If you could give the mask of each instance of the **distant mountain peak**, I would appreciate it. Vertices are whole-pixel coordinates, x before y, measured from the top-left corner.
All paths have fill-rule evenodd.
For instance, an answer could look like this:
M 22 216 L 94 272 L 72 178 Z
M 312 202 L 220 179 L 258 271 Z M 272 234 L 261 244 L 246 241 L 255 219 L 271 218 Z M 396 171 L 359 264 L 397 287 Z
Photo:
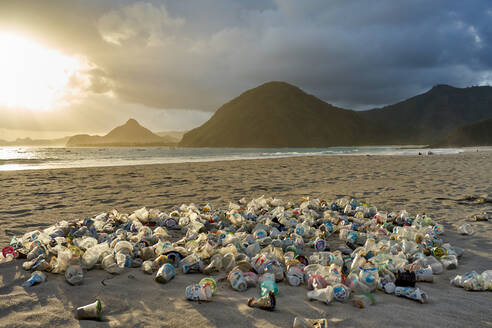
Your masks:
M 434 85 L 431 90 L 437 90 L 456 89 L 456 88 L 450 85 L 446 84 L 436 84 L 438 85 Z
M 140 126 L 140 124 L 135 119 L 131 118 L 124 124 L 127 125 L 135 125 Z
M 113 129 L 107 134 L 104 136 L 98 136 L 78 135 L 69 139 L 67 143 L 68 146 L 93 146 L 104 145 L 108 146 L 115 145 L 128 145 L 132 146 L 155 145 L 160 145 L 172 143 L 171 139 L 161 137 L 141 125 L 134 119 L 130 118 L 126 123 Z
M 273 90 L 280 91 L 289 92 L 295 91 L 299 92 L 299 91 L 303 92 L 300 88 L 294 85 L 281 81 L 269 81 L 245 92 L 252 92 L 265 91 L 269 92 Z

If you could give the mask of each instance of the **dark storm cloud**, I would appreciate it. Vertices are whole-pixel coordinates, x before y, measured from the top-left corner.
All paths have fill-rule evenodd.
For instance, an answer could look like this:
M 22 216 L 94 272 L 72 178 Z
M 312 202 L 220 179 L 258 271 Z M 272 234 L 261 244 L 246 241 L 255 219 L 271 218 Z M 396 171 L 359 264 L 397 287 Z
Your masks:
M 461 87 L 492 82 L 492 3 L 488 1 L 423 1 L 419 0 L 341 1 L 314 0 L 232 1 L 223 0 L 207 1 L 45 1 L 3 1 L 0 5 L 0 26 L 21 30 L 69 53 L 85 55 L 96 67 L 90 72 L 93 92 L 105 92 L 110 89 L 122 101 L 158 108 L 191 108 L 211 111 L 246 89 L 271 80 L 282 80 L 292 83 L 329 102 L 352 108 L 363 108 L 395 102 L 422 92 L 439 83 L 445 83 Z

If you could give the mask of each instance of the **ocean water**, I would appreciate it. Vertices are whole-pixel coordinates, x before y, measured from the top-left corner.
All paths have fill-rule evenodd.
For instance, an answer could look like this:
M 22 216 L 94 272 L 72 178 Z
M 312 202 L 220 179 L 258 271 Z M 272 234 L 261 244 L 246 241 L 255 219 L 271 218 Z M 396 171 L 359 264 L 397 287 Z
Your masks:
M 416 147 L 386 146 L 376 147 L 343 147 L 321 148 L 192 148 L 143 147 L 139 148 L 73 148 L 53 147 L 49 148 L 41 147 L 0 147 L 0 171 L 36 169 L 67 168 L 152 164 L 214 161 L 229 160 L 239 160 L 290 157 L 299 156 L 362 155 L 416 155 L 420 152 L 427 154 L 430 150 L 435 154 L 456 154 L 465 152 L 484 151 L 492 151 L 490 147 L 431 149 L 423 149 Z

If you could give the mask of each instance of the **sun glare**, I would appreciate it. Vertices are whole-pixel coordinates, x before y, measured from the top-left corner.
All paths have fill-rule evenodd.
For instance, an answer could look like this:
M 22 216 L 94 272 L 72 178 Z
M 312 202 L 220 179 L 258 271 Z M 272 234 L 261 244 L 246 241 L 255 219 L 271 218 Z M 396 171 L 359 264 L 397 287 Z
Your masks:
M 24 108 L 32 110 L 43 110 L 50 109 L 62 102 L 70 87 L 71 78 L 81 67 L 80 60 L 62 54 L 54 50 L 49 49 L 28 39 L 11 34 L 4 34 L 0 33 L 0 105 L 12 108 Z

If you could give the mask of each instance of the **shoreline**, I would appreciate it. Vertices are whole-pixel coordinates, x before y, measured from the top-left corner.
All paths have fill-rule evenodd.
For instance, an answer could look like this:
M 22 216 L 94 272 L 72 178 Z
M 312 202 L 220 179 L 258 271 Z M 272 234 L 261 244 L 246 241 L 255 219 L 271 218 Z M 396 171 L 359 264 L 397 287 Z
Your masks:
M 330 153 L 289 153 L 269 156 L 269 155 L 262 156 L 240 157 L 205 158 L 187 159 L 172 158 L 167 162 L 152 162 L 153 160 L 149 158 L 149 163 L 144 163 L 136 161 L 133 165 L 131 160 L 121 164 L 114 164 L 114 163 L 79 166 L 57 166 L 47 167 L 32 165 L 35 167 L 17 167 L 25 164 L 20 164 L 30 161 L 43 161 L 43 159 L 23 159 L 25 158 L 3 160 L 12 164 L 3 164 L 3 166 L 16 166 L 13 168 L 3 168 L 0 164 L 0 172 L 23 171 L 51 170 L 68 169 L 102 168 L 109 167 L 144 166 L 155 165 L 170 165 L 175 164 L 198 163 L 227 162 L 235 161 L 264 160 L 270 160 L 290 158 L 315 157 L 372 157 L 406 157 L 447 156 L 459 155 L 469 153 L 488 153 L 492 152 L 492 148 L 485 147 L 481 150 L 474 147 L 464 147 L 456 153 L 446 153 L 432 152 L 428 155 L 427 151 L 414 154 L 403 153 L 395 154 L 355 152 L 353 153 L 338 153 L 334 154 Z M 418 151 L 426 148 L 394 148 L 400 150 L 414 149 Z M 433 149 L 438 151 L 441 149 Z

